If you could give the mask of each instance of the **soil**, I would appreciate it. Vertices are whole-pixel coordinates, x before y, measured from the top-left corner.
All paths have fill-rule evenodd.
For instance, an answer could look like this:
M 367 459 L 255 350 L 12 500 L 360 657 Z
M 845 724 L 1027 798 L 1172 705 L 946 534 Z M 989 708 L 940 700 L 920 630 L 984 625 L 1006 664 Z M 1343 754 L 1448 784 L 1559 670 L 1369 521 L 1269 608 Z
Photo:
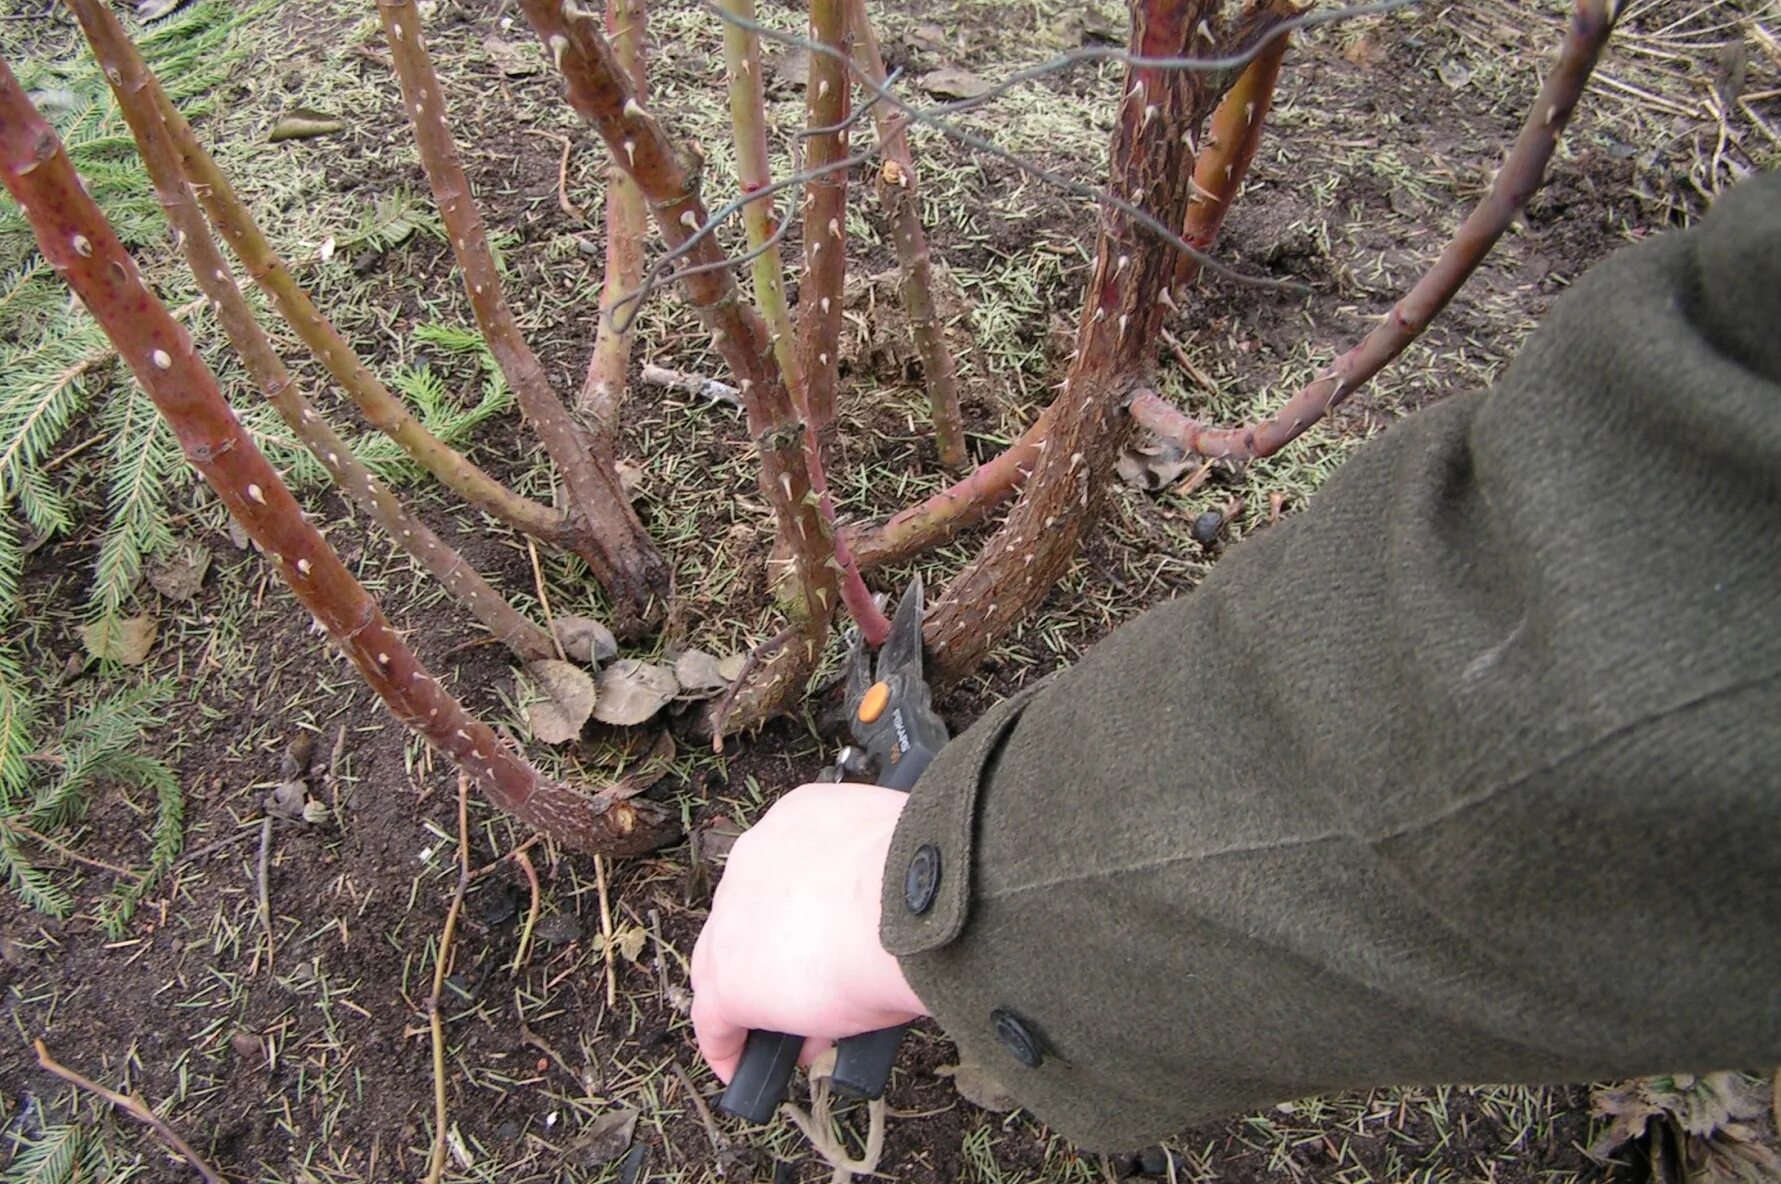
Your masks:
M 65 1089 L 31 1061 L 36 1036 L 66 1065 L 146 1099 L 232 1180 L 398 1180 L 425 1175 L 434 1101 L 427 1000 L 435 952 L 456 881 L 456 779 L 392 724 L 300 618 L 254 556 L 235 550 L 201 513 L 190 526 L 219 556 L 209 584 L 152 661 L 187 688 L 151 742 L 169 750 L 186 793 L 187 854 L 118 942 L 85 919 L 51 922 L 0 899 L 0 1004 L 19 1039 L 0 1041 L 0 1081 L 19 1131 L 69 1113 Z M 455 1180 L 825 1179 L 829 1173 L 783 1123 L 765 1132 L 725 1125 L 714 1142 L 687 1095 L 689 1081 L 712 1093 L 685 1020 L 685 961 L 704 915 L 710 877 L 685 844 L 607 869 L 533 845 L 543 915 L 523 967 L 513 970 L 531 897 L 513 853 L 528 835 L 473 801 L 469 889 L 443 1002 Z M 1370 24 L 1358 42 L 1324 34 L 1293 55 L 1276 112 L 1282 156 L 1266 153 L 1220 247 L 1233 265 L 1310 284 L 1309 297 L 1206 281 L 1186 300 L 1175 326 L 1218 385 L 1185 390 L 1215 414 L 1278 386 L 1311 344 L 1352 342 L 1415 277 L 1484 185 L 1514 131 L 1557 21 L 1503 31 L 1514 11 L 1485 4 L 1473 25 L 1430 9 Z M 1172 1141 L 1173 1164 L 1080 1155 L 1029 1118 L 980 1111 L 936 1073 L 954 1054 L 935 1030 L 911 1040 L 889 1096 L 892 1118 L 879 1171 L 894 1181 L 1088 1179 L 1149 1169 L 1199 1180 L 1632 1179 L 1588 1158 L 1587 1090 L 1382 1090 L 1215 1124 Z M 1687 144 L 1645 154 L 1624 152 L 1609 99 L 1596 99 L 1519 226 L 1396 374 L 1348 402 L 1314 446 L 1327 458 L 1422 404 L 1486 382 L 1569 281 L 1619 245 L 1693 215 L 1703 200 L 1676 180 Z M 599 276 L 598 230 L 558 206 L 558 144 L 515 129 L 511 109 L 535 104 L 556 131 L 572 129 L 547 76 L 508 78 L 472 57 L 448 86 L 487 222 L 512 232 L 504 254 L 533 341 L 562 391 L 577 390 L 592 325 L 581 309 Z M 626 420 L 623 451 L 645 467 L 645 519 L 702 556 L 684 569 L 666 646 L 769 635 L 759 564 L 768 540 L 738 420 L 637 385 Z M 1240 489 L 1249 505 L 1234 534 L 1266 528 L 1270 491 L 1302 504 L 1294 469 L 1259 465 L 1181 501 L 1123 491 L 1045 614 L 939 705 L 956 731 L 998 698 L 1065 661 L 1150 603 L 1189 591 L 1214 559 L 1184 540 L 1194 513 Z M 956 276 L 979 276 L 1043 250 L 1057 255 L 1019 307 L 1018 368 L 962 339 L 973 445 L 983 457 L 1032 417 L 1056 377 L 1092 246 L 1093 217 L 1002 163 L 931 148 L 934 174 L 962 173 L 954 194 L 999 209 L 1017 192 L 1021 214 L 968 233 L 936 226 L 936 248 Z M 365 534 L 336 500 L 313 501 L 433 669 L 477 711 L 510 719 L 509 660 Z M 816 774 L 828 744 L 804 721 L 786 721 L 716 756 L 688 759 L 650 792 L 706 836 Z M 904 0 L 885 18 L 887 55 L 912 77 L 951 64 L 994 77 L 1034 57 L 1029 42 L 1062 26 L 1061 9 Z M 853 406 L 839 468 L 932 476 L 932 447 L 908 413 L 921 394 L 898 323 L 891 312 L 847 363 L 849 381 L 904 400 Z M 444 244 L 423 236 L 353 262 L 377 295 L 376 322 L 408 327 L 457 297 Z M 390 103 L 325 143 L 334 194 L 423 188 Z M 303 53 L 357 53 L 364 76 L 387 78 L 377 38 L 350 52 L 331 43 L 364 14 L 318 20 L 286 8 L 290 44 L 240 101 L 301 89 Z M 314 740 L 309 792 L 330 810 L 322 824 L 276 820 L 264 851 L 269 923 L 257 914 L 264 798 L 299 732 Z M 432 519 L 500 587 L 532 588 L 527 550 L 454 511 Z M 643 322 L 650 361 L 708 373 L 716 362 L 671 296 Z M 140 805 L 112 790 L 95 805 L 83 855 L 128 864 L 140 849 Z M 715 41 L 658 46 L 664 107 L 716 75 Z M 532 448 L 505 418 L 484 429 L 477 456 L 498 473 L 528 473 Z M 474 46 L 494 17 L 480 5 L 444 2 L 433 24 L 440 45 Z M 138 1181 L 191 1178 L 121 1118 L 113 1139 L 139 1157 Z M 1106 98 L 1115 72 L 1103 67 L 1044 79 L 1050 94 Z M 898 508 L 893 482 L 849 482 L 849 511 L 864 518 Z M 1487 82 L 1477 35 L 1499 36 L 1524 65 L 1497 89 Z M 598 153 L 580 142 L 571 182 L 583 207 L 597 212 Z M 45 583 L 91 543 L 81 537 L 38 552 L 32 578 Z M 594 1124 L 619 1106 L 639 1111 L 634 1141 L 606 1146 Z M 602 954 L 603 909 L 616 929 L 646 934 L 634 957 Z M 591 770 L 611 760 L 617 737 L 596 734 L 578 754 Z M 1434 66 L 1459 55 L 1480 78 L 1456 91 Z M 860 275 L 895 267 L 881 241 L 860 252 Z M 1041 161 L 1092 181 L 1098 159 Z M 931 582 L 969 553 L 969 541 L 938 559 Z M 64 634 L 45 648 L 57 664 L 78 645 Z M 219 647 L 212 627 L 227 618 L 239 635 Z M 553 588 L 573 570 L 546 555 Z M 87 881 L 87 905 L 109 886 L 102 873 Z

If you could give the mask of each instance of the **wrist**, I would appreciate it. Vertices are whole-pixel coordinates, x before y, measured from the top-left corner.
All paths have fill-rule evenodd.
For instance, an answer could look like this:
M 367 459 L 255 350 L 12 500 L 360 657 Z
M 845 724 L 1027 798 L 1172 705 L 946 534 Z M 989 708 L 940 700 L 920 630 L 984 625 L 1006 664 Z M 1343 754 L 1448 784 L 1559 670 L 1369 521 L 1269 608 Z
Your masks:
M 853 888 L 856 915 L 861 918 L 862 955 L 859 960 L 863 981 L 856 986 L 860 999 L 869 999 L 886 1013 L 902 1016 L 927 1015 L 928 1010 L 908 983 L 897 958 L 885 949 L 880 936 L 883 884 L 890 847 L 903 808 L 908 799 L 907 793 L 872 786 L 873 796 L 864 834 L 865 846 L 857 866 L 857 877 Z

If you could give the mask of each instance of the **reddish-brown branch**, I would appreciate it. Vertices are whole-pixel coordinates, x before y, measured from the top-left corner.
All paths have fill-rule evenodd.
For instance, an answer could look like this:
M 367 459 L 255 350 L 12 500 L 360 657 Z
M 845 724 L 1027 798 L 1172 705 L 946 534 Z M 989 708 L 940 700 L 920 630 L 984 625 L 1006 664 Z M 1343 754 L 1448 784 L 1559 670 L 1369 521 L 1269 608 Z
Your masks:
M 655 846 L 672 832 L 668 822 L 652 808 L 609 796 L 590 797 L 544 778 L 433 679 L 313 525 L 228 406 L 189 336 L 152 294 L 105 218 L 84 188 L 48 124 L 38 115 L 6 63 L 0 61 L 0 176 L 27 215 L 45 258 L 78 295 L 172 428 L 187 457 L 276 567 L 280 576 L 333 637 L 392 713 L 456 761 L 496 804 L 573 847 L 595 852 L 634 853 Z
M 803 411 L 817 440 L 817 460 L 829 454 L 833 442 L 839 390 L 839 352 L 847 257 L 847 215 L 848 171 L 829 167 L 847 158 L 849 135 L 844 127 L 851 107 L 852 82 L 847 65 L 852 43 L 843 0 L 810 0 L 810 39 L 816 44 L 829 47 L 834 53 L 812 52 L 806 85 L 807 133 L 806 168 L 816 175 L 803 187 L 803 266 L 796 312 L 797 350 L 806 403 Z
M 1534 102 L 1489 191 L 1456 232 L 1432 267 L 1360 343 L 1345 353 L 1296 394 L 1274 415 L 1253 425 L 1226 428 L 1204 424 L 1177 411 L 1149 390 L 1134 396 L 1129 409 L 1135 422 L 1192 452 L 1211 458 L 1253 459 L 1272 455 L 1338 406 L 1400 354 L 1450 302 L 1543 182 L 1544 172 L 1613 27 L 1613 0 L 1577 0 L 1556 64 Z
M 1194 165 L 1193 190 L 1182 230 L 1183 239 L 1203 254 L 1208 254 L 1257 152 L 1290 36 L 1282 34 L 1265 44 L 1214 109 Z M 1181 289 L 1192 283 L 1201 270 L 1199 257 L 1184 253 L 1178 254 L 1174 286 Z M 1301 11 L 1289 0 L 1269 0 L 1265 6 L 1284 21 Z
M 478 326 L 524 412 L 564 480 L 572 509 L 592 544 L 585 552 L 595 577 L 612 596 L 619 621 L 638 631 L 662 615 L 669 592 L 669 569 L 652 544 L 623 489 L 609 442 L 603 435 L 589 448 L 514 320 L 477 206 L 446 118 L 444 95 L 428 54 L 418 11 L 412 0 L 379 0 L 378 8 L 422 162 L 460 269 Z
M 351 397 L 369 423 L 396 441 L 410 457 L 472 504 L 520 530 L 565 546 L 577 546 L 568 524 L 558 511 L 516 494 L 427 431 L 364 363 L 298 284 L 215 163 L 150 72 L 140 65 L 140 57 L 103 0 L 67 0 L 101 65 L 108 70 L 133 58 L 147 80 L 139 101 L 156 105 L 180 154 L 182 168 L 212 222 L 258 285 L 268 293 L 281 315 Z
M 1061 576 L 1097 513 L 1118 453 L 1131 429 L 1131 418 L 1122 412 L 1131 389 L 1150 368 L 1165 306 L 1160 298 L 1174 275 L 1176 250 L 1125 209 L 1104 209 L 1097 255 L 1078 329 L 1077 350 L 1063 391 L 1053 404 L 1032 473 L 1005 524 L 948 588 L 929 615 L 924 631 L 937 680 L 950 681 L 975 668 L 995 642 L 1028 615 Z M 1127 71 L 1110 151 L 1110 187 L 1167 227 L 1183 225 L 1191 189 L 1184 181 L 1192 166 L 1188 142 L 1220 98 L 1220 79 L 1204 73 L 1132 65 Z M 1130 50 L 1145 58 L 1222 54 L 1252 43 L 1280 19 L 1264 9 L 1247 10 L 1235 28 L 1225 29 L 1217 0 L 1133 0 Z
M 930 251 L 921 218 L 917 175 L 907 136 L 907 120 L 886 102 L 874 106 L 874 117 L 886 160 L 879 173 L 877 191 L 889 217 L 902 275 L 901 291 L 914 342 L 922 360 L 924 380 L 931 404 L 939 462 L 947 469 L 961 469 L 967 460 L 956 369 L 935 304 Z M 854 39 L 854 62 L 869 86 L 882 89 L 888 76 L 864 0 L 845 0 Z
M 249 374 L 292 431 L 316 457 L 340 489 L 380 524 L 392 540 L 442 583 L 493 635 L 523 660 L 551 657 L 557 652 L 549 634 L 518 611 L 451 547 L 410 511 L 365 466 L 302 394 L 241 294 L 180 171 L 178 155 L 163 123 L 149 103 L 122 101 L 126 95 L 140 91 L 146 82 L 130 60 L 116 61 L 109 77 L 165 214 L 200 287 Z
M 648 211 L 640 189 L 622 168 L 613 163 L 607 169 L 606 236 L 605 272 L 594 343 L 578 406 L 609 439 L 615 433 L 628 382 L 633 326 L 616 324 L 612 315 L 615 305 L 641 285 L 644 268 L 644 237 L 648 228 Z M 647 31 L 646 0 L 607 0 L 606 21 L 618 60 L 629 75 L 638 102 L 647 102 L 647 72 L 645 62 Z
M 960 481 L 877 525 L 844 531 L 860 569 L 869 570 L 879 566 L 903 563 L 976 525 L 1020 490 L 1038 457 L 1049 421 L 1049 408 L 1013 444 Z

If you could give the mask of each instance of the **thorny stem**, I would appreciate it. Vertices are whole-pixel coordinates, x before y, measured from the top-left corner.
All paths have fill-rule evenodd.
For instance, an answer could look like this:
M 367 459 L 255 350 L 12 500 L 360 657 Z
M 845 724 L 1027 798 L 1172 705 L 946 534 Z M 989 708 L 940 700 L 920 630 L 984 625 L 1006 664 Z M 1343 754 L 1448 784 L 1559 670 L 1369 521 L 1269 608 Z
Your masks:
M 385 530 L 392 540 L 450 591 L 494 636 L 523 660 L 553 656 L 552 637 L 518 611 L 451 547 L 405 507 L 395 493 L 375 477 L 306 398 L 252 314 L 182 176 L 177 155 L 166 128 L 148 103 L 124 101 L 124 92 L 139 92 L 144 83 L 128 57 L 117 62 L 111 82 L 164 212 L 196 280 L 252 379 L 298 439 L 316 456 L 335 484 Z
M 1131 419 L 1121 412 L 1131 390 L 1150 366 L 1165 307 L 1159 297 L 1173 277 L 1177 247 L 1152 231 L 1152 223 L 1182 226 L 1191 189 L 1184 181 L 1192 164 L 1187 142 L 1221 97 L 1219 77 L 1134 65 L 1127 72 L 1110 151 L 1109 190 L 1133 197 L 1139 210 L 1104 209 L 1095 265 L 1078 328 L 1077 350 L 1063 391 L 1049 410 L 1050 424 L 1021 497 L 999 532 L 952 583 L 928 617 L 924 633 L 934 660 L 932 674 L 943 683 L 976 668 L 990 646 L 1029 613 L 1061 576 L 1097 513 L 1119 450 L 1130 432 Z M 1216 0 L 1133 0 L 1130 52 L 1150 58 L 1220 50 L 1256 43 L 1279 18 L 1262 9 L 1245 10 L 1234 27 L 1225 28 Z
M 39 1068 L 103 1100 L 149 1128 L 192 1167 L 207 1184 L 225 1184 L 224 1178 L 209 1163 L 196 1153 L 174 1129 L 139 1098 L 112 1090 L 61 1064 L 52 1057 L 43 1039 L 34 1039 L 33 1045 Z
M 806 272 L 796 332 L 787 301 L 780 255 L 774 240 L 781 228 L 774 226 L 774 208 L 764 192 L 773 184 L 767 146 L 763 88 L 757 37 L 740 22 L 724 22 L 725 54 L 729 77 L 729 95 L 739 183 L 744 194 L 760 191 L 763 199 L 745 204 L 743 214 L 751 254 L 756 304 L 767 326 L 777 362 L 806 424 L 806 463 L 828 530 L 835 532 L 835 513 L 826 478 L 820 416 L 811 405 L 812 394 L 826 386 L 832 423 L 845 266 L 845 245 L 831 248 L 819 271 L 809 262 L 822 248 L 809 246 L 818 195 L 833 178 L 845 207 L 845 172 L 837 170 L 812 179 L 806 188 Z M 864 583 L 843 536 L 834 533 L 840 598 L 871 644 L 879 643 L 889 626 Z M 805 168 L 833 167 L 847 157 L 846 131 L 812 135 L 813 146 Z M 839 107 L 829 101 L 819 116 L 813 97 L 810 128 L 827 128 L 847 123 L 847 81 L 840 63 L 832 63 L 841 80 Z M 753 23 L 754 0 L 720 0 L 727 12 Z M 835 284 L 833 295 L 805 300 L 817 282 Z M 813 72 L 807 87 L 812 93 L 821 88 Z M 821 323 L 805 329 L 807 316 Z M 722 720 L 723 713 L 713 711 L 712 720 Z M 821 335 L 827 344 L 811 345 Z
M 796 318 L 798 364 L 805 386 L 805 416 L 816 438 L 818 460 L 830 454 L 836 430 L 835 421 L 839 390 L 839 351 L 847 257 L 846 211 L 849 169 L 824 169 L 848 158 L 848 120 L 853 84 L 848 69 L 852 40 L 843 0 L 810 0 L 810 40 L 827 51 L 811 54 L 806 85 L 807 155 L 804 166 L 816 173 L 804 188 L 802 215 L 803 265 Z
M 1191 196 L 1181 237 L 1203 254 L 1209 253 L 1257 152 L 1291 34 L 1283 32 L 1267 41 L 1214 109 L 1195 162 Z M 1179 254 L 1173 286 L 1179 290 L 1191 284 L 1201 271 L 1201 255 Z M 1292 0 L 1269 0 L 1265 6 L 1286 21 L 1299 13 Z
M 763 678 L 740 697 L 732 721 L 738 729 L 752 727 L 776 712 L 800 689 L 819 656 L 828 617 L 838 600 L 838 577 L 847 564 L 844 548 L 837 547 L 820 468 L 812 469 L 797 412 L 761 318 L 742 301 L 721 247 L 707 235 L 687 249 L 686 291 L 737 380 L 754 440 L 762 458 L 761 487 L 777 517 L 780 536 L 790 550 L 793 581 L 814 623 L 801 644 L 785 647 L 765 666 Z M 570 0 L 522 0 L 522 7 L 564 77 L 572 106 L 599 131 L 615 158 L 638 183 L 671 250 L 687 243 L 707 220 L 695 166 L 675 150 L 660 122 L 637 102 L 610 47 L 593 21 Z M 859 626 L 867 634 L 888 632 L 888 623 L 874 605 Z
M 555 510 L 514 493 L 426 430 L 362 361 L 294 279 L 227 180 L 153 76 L 102 0 L 68 0 L 101 66 L 108 72 L 130 59 L 142 72 L 146 86 L 129 101 L 155 104 L 180 154 L 182 169 L 213 223 L 256 283 L 268 293 L 280 313 L 354 401 L 369 423 L 396 441 L 410 457 L 469 502 L 521 531 L 568 546 L 574 543 L 564 518 Z
M 874 105 L 874 116 L 886 159 L 879 173 L 878 194 L 890 218 L 893 239 L 901 265 L 903 305 L 920 358 L 931 406 L 940 465 L 948 469 L 962 469 L 967 459 L 955 364 L 933 298 L 931 255 L 921 218 L 917 176 L 907 134 L 907 120 L 887 103 Z M 869 88 L 881 90 L 887 85 L 886 70 L 865 0 L 846 0 L 854 42 L 854 62 Z
M 856 561 L 863 570 L 903 563 L 971 528 L 1020 490 L 1041 452 L 1041 445 L 1049 426 L 1049 407 L 1014 443 L 955 484 L 873 526 L 846 531 Z
M 591 852 L 634 853 L 656 846 L 673 831 L 662 815 L 608 794 L 591 797 L 544 778 L 433 679 L 315 527 L 233 414 L 187 333 L 157 300 L 76 174 L 53 131 L 32 106 L 9 67 L 0 60 L 0 175 L 31 223 L 43 254 L 88 309 L 175 433 L 187 457 L 272 562 L 285 582 L 339 645 L 391 711 L 467 771 L 495 804 L 574 847 Z
M 1341 356 L 1287 402 L 1278 413 L 1258 423 L 1241 427 L 1215 427 L 1189 418 L 1148 390 L 1139 391 L 1129 406 L 1134 421 L 1192 452 L 1210 458 L 1255 459 L 1271 455 L 1311 427 L 1398 356 L 1443 310 L 1543 182 L 1544 172 L 1614 25 L 1618 7 L 1614 0 L 1577 0 L 1556 65 L 1547 78 L 1488 193 L 1466 219 L 1429 270 L 1360 343 Z
M 644 269 L 644 237 L 648 228 L 648 211 L 639 187 L 620 166 L 611 163 L 607 171 L 605 272 L 595 339 L 578 405 L 608 439 L 615 435 L 627 384 L 632 345 L 632 324 L 617 325 L 611 311 L 618 302 L 641 285 Z M 647 72 L 646 68 L 647 20 L 646 0 L 607 0 L 606 20 L 618 60 L 628 74 L 640 103 L 647 100 Z
M 655 549 L 624 493 L 609 442 L 602 436 L 589 448 L 514 320 L 481 218 L 446 118 L 444 96 L 428 54 L 418 12 L 412 0 L 379 0 L 378 9 L 424 168 L 460 268 L 478 326 L 526 415 L 565 481 L 576 516 L 592 544 L 584 552 L 597 580 L 611 593 L 621 619 L 629 617 L 635 629 L 661 616 L 669 588 L 669 569 Z
M 767 141 L 763 82 L 758 40 L 753 32 L 740 23 L 723 22 L 730 112 L 739 186 L 745 194 L 765 189 L 772 181 Z M 785 291 L 783 262 L 775 240 L 774 202 L 766 195 L 744 206 L 743 215 L 749 249 L 757 253 L 751 264 L 755 303 L 767 325 L 776 358 L 796 401 L 804 387 L 798 362 L 792 318 Z M 719 0 L 725 10 L 752 22 L 755 10 L 753 0 Z

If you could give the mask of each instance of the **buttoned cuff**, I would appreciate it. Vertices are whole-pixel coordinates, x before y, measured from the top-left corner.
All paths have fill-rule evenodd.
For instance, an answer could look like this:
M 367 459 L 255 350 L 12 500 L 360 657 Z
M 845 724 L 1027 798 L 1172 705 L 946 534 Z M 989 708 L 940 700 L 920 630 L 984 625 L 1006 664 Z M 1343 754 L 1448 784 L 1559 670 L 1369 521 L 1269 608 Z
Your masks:
M 1051 680 L 1049 676 L 994 706 L 963 734 L 948 743 L 914 787 L 897 826 L 886 861 L 881 902 L 881 942 L 890 954 L 901 956 L 929 951 L 953 941 L 964 928 L 970 911 L 977 798 L 981 782 L 991 774 L 1004 741 L 1035 694 Z

